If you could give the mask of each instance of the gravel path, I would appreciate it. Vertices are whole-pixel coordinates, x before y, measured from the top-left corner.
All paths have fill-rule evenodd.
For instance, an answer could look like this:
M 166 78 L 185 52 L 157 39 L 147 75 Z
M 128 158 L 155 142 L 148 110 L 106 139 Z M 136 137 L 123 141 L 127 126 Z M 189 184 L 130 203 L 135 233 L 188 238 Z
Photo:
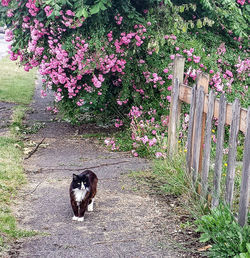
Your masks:
M 29 140 L 39 143 L 43 140 L 43 142 L 34 154 L 24 162 L 27 174 L 28 184 L 23 187 L 13 208 L 20 227 L 29 230 L 35 230 L 40 233 L 36 236 L 19 240 L 9 253 L 9 257 L 82 257 L 86 258 L 101 257 L 185 257 L 178 250 L 172 247 L 164 232 L 175 231 L 175 226 L 166 215 L 168 208 L 164 208 L 153 198 L 145 194 L 140 194 L 131 189 L 131 183 L 126 175 L 129 172 L 147 168 L 151 165 L 144 159 L 134 158 L 125 153 L 110 153 L 92 139 L 85 139 L 78 134 L 79 129 L 66 123 L 52 121 L 53 116 L 45 112 L 45 107 L 52 98 L 42 99 L 38 97 L 40 89 L 38 85 L 32 105 L 33 111 L 27 117 L 27 124 L 33 124 L 41 121 L 45 123 L 45 127 L 35 134 L 31 136 Z M 70 206 L 68 189 L 71 181 L 72 173 L 78 173 L 87 168 L 92 169 L 99 177 L 98 189 L 94 211 L 86 213 L 84 222 L 71 221 L 72 211 Z M 81 127 L 81 131 L 89 133 L 101 130 L 94 126 Z

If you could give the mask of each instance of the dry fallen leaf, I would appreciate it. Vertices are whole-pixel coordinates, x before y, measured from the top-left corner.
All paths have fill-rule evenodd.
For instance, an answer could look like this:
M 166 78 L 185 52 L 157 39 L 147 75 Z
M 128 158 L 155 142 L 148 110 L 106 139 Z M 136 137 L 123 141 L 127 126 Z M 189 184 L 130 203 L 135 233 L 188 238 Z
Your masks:
M 198 251 L 203 252 L 201 251 L 206 251 L 208 249 L 212 247 L 212 245 L 208 245 L 204 247 L 198 249 Z
M 24 154 L 26 155 L 30 153 L 30 151 L 31 153 L 33 149 L 31 148 L 24 148 Z

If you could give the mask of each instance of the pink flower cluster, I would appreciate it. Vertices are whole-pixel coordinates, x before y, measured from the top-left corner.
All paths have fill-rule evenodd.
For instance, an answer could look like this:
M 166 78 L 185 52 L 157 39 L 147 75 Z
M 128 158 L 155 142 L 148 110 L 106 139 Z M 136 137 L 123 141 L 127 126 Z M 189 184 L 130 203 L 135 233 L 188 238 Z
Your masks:
M 122 21 L 123 21 L 123 17 L 119 14 L 118 14 L 114 17 L 117 24 L 117 25 L 121 25 Z
M 109 147 L 110 147 L 112 151 L 114 151 L 119 150 L 119 146 L 116 146 L 116 143 L 114 139 L 112 138 L 107 138 L 104 140 L 104 144 Z
M 28 0 L 27 4 L 26 2 L 26 7 L 27 7 L 31 16 L 35 17 L 39 11 L 39 8 L 36 7 L 36 0 Z
M 1 0 L 1 5 L 4 6 L 8 6 L 11 0 Z
M 12 30 L 8 29 L 5 31 L 5 39 L 8 43 L 9 42 L 13 40 L 13 34 Z
M 237 0 L 237 3 L 243 6 L 245 4 L 245 0 Z
M 122 125 L 123 127 L 123 121 L 119 119 L 116 119 L 115 126 L 117 128 L 121 127 Z

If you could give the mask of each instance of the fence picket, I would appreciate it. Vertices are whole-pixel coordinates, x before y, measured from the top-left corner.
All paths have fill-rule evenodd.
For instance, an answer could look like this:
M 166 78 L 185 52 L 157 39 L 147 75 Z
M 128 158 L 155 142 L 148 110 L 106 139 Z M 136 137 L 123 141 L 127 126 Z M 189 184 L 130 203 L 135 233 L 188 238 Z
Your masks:
M 201 136 L 201 146 L 200 150 L 199 165 L 199 171 L 200 175 L 202 172 L 202 168 L 203 152 L 204 152 L 203 149 L 205 137 L 205 133 L 206 127 L 205 129 L 206 123 L 206 118 L 207 114 L 205 113 L 203 113 L 202 123 Z M 209 75 L 205 73 L 200 73 L 197 77 L 197 87 L 203 86 L 205 95 L 206 94 L 208 94 L 209 82 Z
M 228 160 L 227 165 L 227 169 L 226 186 L 225 201 L 230 207 L 232 206 L 233 194 L 234 187 L 235 167 L 236 158 L 237 146 L 237 137 L 239 129 L 240 111 L 240 106 L 239 101 L 240 100 L 236 99 L 233 104 L 232 109 L 232 122 L 230 127 L 229 146 Z
M 207 189 L 208 181 L 207 183 L 208 177 L 210 160 L 211 144 L 211 139 L 212 121 L 214 109 L 215 96 L 213 91 L 210 91 L 209 96 L 208 106 L 208 110 L 206 122 L 205 140 L 204 147 L 204 151 L 202 165 L 202 184 L 201 195 L 205 200 L 207 193 Z
M 196 101 L 195 114 L 194 125 L 195 141 L 193 147 L 194 148 L 193 151 L 192 163 L 193 173 L 193 180 L 194 184 L 197 180 L 199 167 L 200 150 L 201 146 L 200 144 L 201 142 L 202 124 L 203 111 L 204 99 L 204 91 L 203 87 L 199 87 L 199 88 L 196 92 Z
M 216 154 L 216 157 L 214 170 L 213 189 L 212 204 L 212 208 L 214 208 L 218 206 L 219 202 L 220 190 L 221 174 L 222 168 L 223 150 L 224 136 L 225 128 L 224 128 L 226 116 L 225 117 L 226 111 L 226 101 L 225 94 L 222 94 L 219 101 L 219 114 L 217 130 Z
M 190 174 L 191 172 L 191 168 L 192 150 L 193 130 L 194 114 L 195 110 L 196 96 L 196 91 L 197 87 L 195 84 L 192 89 L 192 93 L 191 100 L 189 116 L 188 134 L 187 143 L 187 153 L 186 158 L 187 168 L 189 172 Z
M 243 166 L 242 175 L 240 195 L 239 212 L 238 221 L 241 226 L 245 225 L 247 221 L 247 216 L 249 200 L 250 190 L 250 107 L 248 108 L 247 119 L 247 131 L 245 137 L 244 149 Z

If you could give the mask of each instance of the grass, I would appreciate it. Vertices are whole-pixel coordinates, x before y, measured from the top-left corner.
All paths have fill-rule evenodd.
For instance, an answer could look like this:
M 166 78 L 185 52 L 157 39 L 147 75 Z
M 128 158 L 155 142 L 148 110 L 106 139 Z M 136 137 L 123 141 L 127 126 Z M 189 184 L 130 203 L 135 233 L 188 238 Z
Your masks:
M 154 160 L 154 162 L 152 170 L 148 171 L 132 172 L 129 176 L 135 180 L 136 180 L 139 186 L 146 186 L 152 194 L 172 196 L 175 198 L 177 197 L 181 197 L 183 206 L 190 211 L 196 211 L 200 210 L 199 204 L 195 202 L 196 198 L 198 202 L 197 195 L 194 188 L 191 183 L 192 181 L 190 175 L 186 171 L 185 162 L 185 158 L 182 152 L 181 154 L 176 155 L 173 159 L 169 158 L 162 160 Z
M 10 241 L 11 239 L 26 236 L 34 235 L 34 232 L 19 230 L 16 225 L 16 221 L 10 210 L 9 206 L 13 201 L 17 193 L 19 187 L 26 182 L 25 176 L 23 171 L 22 160 L 22 143 L 10 137 L 0 137 L 0 253 L 3 248 L 5 243 Z
M 19 138 L 19 133 L 22 128 L 22 121 L 27 109 L 24 105 L 29 104 L 33 95 L 35 84 L 36 70 L 26 73 L 23 69 L 18 67 L 17 64 L 11 61 L 7 57 L 0 60 L 0 101 L 5 101 L 19 104 L 14 109 L 12 117 L 12 123 L 10 127 L 11 136 L 0 136 L 0 257 L 8 245 L 12 240 L 21 237 L 34 235 L 37 232 L 26 231 L 18 229 L 15 218 L 11 212 L 10 205 L 14 203 L 15 198 L 18 194 L 18 190 L 22 185 L 26 183 L 26 178 L 24 173 L 22 161 L 23 161 L 23 143 Z
M 29 104 L 32 98 L 34 90 L 34 81 L 36 77 L 36 70 L 34 69 L 29 72 L 25 72 L 22 67 L 19 67 L 16 62 L 10 61 L 8 57 L 6 57 L 0 60 L 0 101 L 13 102 L 19 104 L 25 104 L 25 105 Z
M 25 114 L 26 110 L 27 112 L 27 107 L 21 105 L 14 107 L 14 108 L 12 116 L 12 123 L 10 127 L 10 128 L 12 135 L 17 135 L 21 132 L 22 132 L 24 128 L 23 127 L 23 121 Z

